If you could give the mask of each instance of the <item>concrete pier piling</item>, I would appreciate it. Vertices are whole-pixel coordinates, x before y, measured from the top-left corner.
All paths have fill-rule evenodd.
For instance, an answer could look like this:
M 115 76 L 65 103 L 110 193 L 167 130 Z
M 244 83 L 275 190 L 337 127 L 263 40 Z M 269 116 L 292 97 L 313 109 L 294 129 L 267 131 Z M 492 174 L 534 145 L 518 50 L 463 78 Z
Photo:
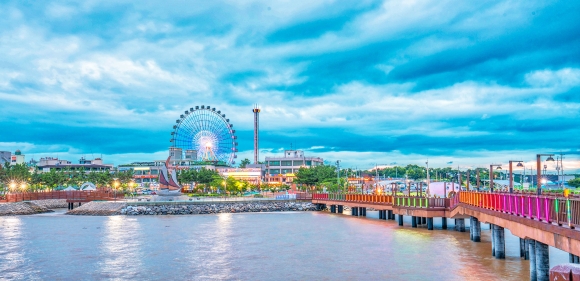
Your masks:
M 524 239 L 524 260 L 528 260 L 530 259 L 529 250 L 529 246 L 530 240 L 528 239 Z
M 495 250 L 495 232 L 494 225 L 492 224 L 490 224 L 490 229 L 492 233 L 491 234 L 491 240 L 492 252 L 492 256 L 494 256 L 494 258 L 496 253 Z
M 415 228 L 417 227 L 417 218 L 416 216 L 412 216 L 412 221 L 411 219 L 412 225 L 412 227 Z
M 417 223 L 418 226 L 422 224 L 422 220 L 421 217 L 416 217 Z
M 549 245 L 536 241 L 535 244 L 535 251 L 536 275 L 537 281 L 549 281 Z
M 382 220 L 383 218 L 383 211 L 381 210 L 379 210 L 379 219 Z
M 344 206 L 342 205 L 338 205 L 338 213 L 341 213 L 341 215 L 344 211 Z
M 336 213 L 336 205 L 331 205 L 330 208 L 330 212 L 332 213 Z
M 399 226 L 403 226 L 403 215 L 398 215 L 398 222 Z
M 465 221 L 462 217 L 461 219 L 456 219 L 456 230 L 460 232 L 465 232 Z
M 423 225 L 427 224 L 427 218 L 426 217 L 422 217 L 422 223 Z
M 360 207 L 360 216 L 366 216 L 366 207 Z
M 529 261 L 530 267 L 530 281 L 537 281 L 536 263 L 535 244 L 535 240 L 528 239 L 529 255 L 530 263 Z
M 351 214 L 352 216 L 356 216 L 358 215 L 357 213 L 358 207 L 351 207 Z
M 429 218 L 425 219 L 427 220 L 427 226 L 428 230 L 433 230 L 433 218 Z
M 447 229 L 447 219 L 446 217 L 442 217 L 442 229 Z
M 472 217 L 472 223 L 470 227 L 472 230 L 473 228 L 473 234 L 472 241 L 475 242 L 481 242 L 481 224 L 479 220 L 475 217 Z
M 493 243 L 496 245 L 494 247 L 495 251 L 495 258 L 498 259 L 505 259 L 505 235 L 504 228 L 496 225 L 493 225 L 494 229 L 493 233 L 494 235 Z
M 387 210 L 387 216 L 389 220 L 394 220 L 394 218 L 395 220 L 394 215 L 392 210 Z

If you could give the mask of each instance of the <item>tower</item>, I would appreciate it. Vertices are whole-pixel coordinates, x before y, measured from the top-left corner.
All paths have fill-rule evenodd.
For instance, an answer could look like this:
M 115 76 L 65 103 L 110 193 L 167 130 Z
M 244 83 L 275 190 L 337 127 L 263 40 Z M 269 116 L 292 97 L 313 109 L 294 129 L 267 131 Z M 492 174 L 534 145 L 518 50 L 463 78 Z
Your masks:
M 256 104 L 253 109 L 254 117 L 254 164 L 258 164 L 259 154 L 258 156 L 259 150 L 259 116 L 260 110 Z

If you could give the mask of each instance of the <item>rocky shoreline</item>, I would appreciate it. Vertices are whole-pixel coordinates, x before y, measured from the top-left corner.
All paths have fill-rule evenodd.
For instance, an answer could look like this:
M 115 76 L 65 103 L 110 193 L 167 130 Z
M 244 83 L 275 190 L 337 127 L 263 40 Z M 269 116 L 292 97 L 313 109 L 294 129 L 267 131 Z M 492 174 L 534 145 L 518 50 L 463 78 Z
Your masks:
M 89 202 L 82 205 L 71 210 L 66 213 L 68 215 L 77 215 L 98 216 L 105 216 L 116 215 L 120 214 L 120 210 L 126 207 L 126 202 L 114 202 L 92 201 L 94 202 Z
M 132 216 L 145 215 L 177 215 L 200 214 L 232 213 L 255 212 L 273 212 L 296 211 L 317 211 L 316 205 L 309 202 L 289 201 L 256 201 L 234 202 L 149 202 L 145 203 L 129 202 L 115 202 L 93 201 L 82 205 L 66 212 L 67 215 L 101 216 L 122 215 Z M 0 216 L 21 215 L 28 215 L 49 212 L 57 208 L 67 208 L 68 205 L 65 199 L 52 199 L 50 200 L 38 200 L 26 202 L 8 203 L 0 204 Z
M 316 205 L 308 202 L 280 202 L 255 202 L 233 203 L 217 203 L 195 204 L 174 204 L 168 205 L 162 204 L 158 205 L 140 206 L 129 205 L 119 211 L 121 215 L 176 215 L 199 214 L 231 213 L 254 212 L 271 212 L 294 211 L 316 211 Z
M 10 203 L 6 203 L 0 204 L 0 216 L 26 215 L 38 214 L 41 213 L 52 212 L 51 208 L 55 205 L 60 206 L 60 203 L 54 202 L 40 202 L 43 201 L 50 201 L 48 200 L 37 200 L 35 201 L 20 202 Z M 64 203 L 66 207 L 66 200 Z

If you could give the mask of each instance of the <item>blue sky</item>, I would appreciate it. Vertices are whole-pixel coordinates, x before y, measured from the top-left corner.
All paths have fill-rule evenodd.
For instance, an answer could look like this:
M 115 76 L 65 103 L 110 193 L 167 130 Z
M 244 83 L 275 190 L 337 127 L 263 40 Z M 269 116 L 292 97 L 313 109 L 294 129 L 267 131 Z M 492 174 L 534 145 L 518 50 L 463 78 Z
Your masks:
M 271 1 L 116 1 L 109 2 L 94 1 L 2 1 L 0 8 L 0 150 L 21 149 L 28 157 L 57 156 L 75 161 L 81 156 L 104 155 L 105 161 L 117 164 L 165 158 L 172 125 L 183 111 L 194 105 L 210 105 L 225 112 L 238 131 L 240 158 L 252 158 L 252 104 L 261 105 L 261 156 L 274 155 L 292 146 L 330 161 L 340 159 L 345 167 L 369 168 L 375 163 L 422 164 L 428 159 L 433 166 L 445 166 L 449 160 L 462 167 L 481 166 L 516 159 L 532 161 L 536 153 L 566 152 L 566 167 L 579 169 L 580 55 L 580 1 L 508 1 L 479 3 L 460 1 Z

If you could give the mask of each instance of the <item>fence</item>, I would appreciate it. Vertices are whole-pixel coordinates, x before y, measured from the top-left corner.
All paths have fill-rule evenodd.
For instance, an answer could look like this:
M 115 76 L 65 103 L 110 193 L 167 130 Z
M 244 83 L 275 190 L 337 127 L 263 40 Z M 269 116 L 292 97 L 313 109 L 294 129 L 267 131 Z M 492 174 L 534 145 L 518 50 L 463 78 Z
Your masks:
M 95 191 L 59 191 L 39 192 L 35 192 L 15 193 L 5 194 L 4 198 L 0 200 L 0 202 L 16 202 L 37 200 L 56 199 L 63 199 L 79 201 L 111 200 L 117 200 L 124 199 L 124 195 L 120 193 L 115 194 L 115 192 L 110 190 L 99 190 Z
M 382 195 L 360 194 L 344 194 L 322 193 L 317 194 L 312 194 L 312 200 L 321 200 L 338 201 L 367 203 L 376 204 L 385 204 L 403 207 L 424 208 L 448 208 L 451 203 L 451 199 L 441 198 L 430 198 L 420 197 L 404 196 Z
M 297 198 L 296 194 L 287 194 L 283 195 L 276 195 L 276 200 L 296 200 Z
M 484 193 L 480 192 L 460 192 L 458 198 L 457 202 L 501 212 L 528 218 L 549 223 L 556 223 L 559 225 L 567 224 L 572 228 L 580 226 L 580 200 L 562 197 L 513 194 Z
M 415 197 L 401 196 L 403 197 L 395 196 L 394 206 L 408 207 L 421 208 L 448 208 L 450 205 L 450 199 L 444 198 L 435 198 Z

